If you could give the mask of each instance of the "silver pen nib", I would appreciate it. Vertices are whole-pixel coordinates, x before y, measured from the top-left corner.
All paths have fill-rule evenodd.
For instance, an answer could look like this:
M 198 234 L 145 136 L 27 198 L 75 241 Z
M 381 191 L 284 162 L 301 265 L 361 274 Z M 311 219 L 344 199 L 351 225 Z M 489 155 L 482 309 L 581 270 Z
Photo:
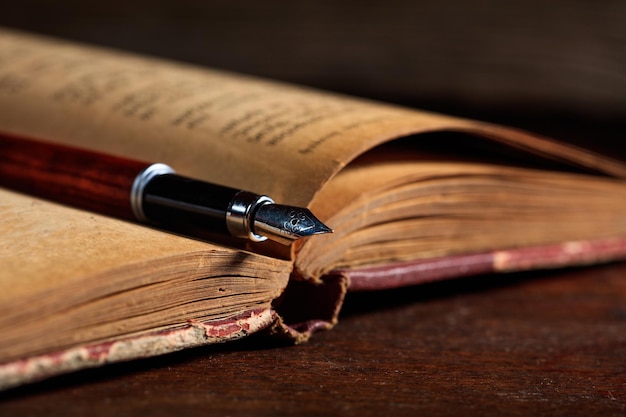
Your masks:
M 256 210 L 252 224 L 255 234 L 264 236 L 284 244 L 288 244 L 298 239 L 319 234 L 331 233 L 334 231 L 325 225 L 311 213 L 309 209 L 277 204 L 263 204 Z

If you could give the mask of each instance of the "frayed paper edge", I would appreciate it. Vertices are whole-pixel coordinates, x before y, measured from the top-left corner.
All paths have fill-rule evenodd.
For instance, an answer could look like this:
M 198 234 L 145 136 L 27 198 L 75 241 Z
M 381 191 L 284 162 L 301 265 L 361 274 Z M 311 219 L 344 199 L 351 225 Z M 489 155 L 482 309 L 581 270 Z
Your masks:
M 50 377 L 88 368 L 98 367 L 107 364 L 157 356 L 189 348 L 219 343 L 239 339 L 269 327 L 278 319 L 278 315 L 270 308 L 250 311 L 240 315 L 225 319 L 203 322 L 194 321 L 179 327 L 122 338 L 115 340 L 76 347 L 11 362 L 0 365 L 0 389 L 4 390 L 13 387 L 42 380 Z

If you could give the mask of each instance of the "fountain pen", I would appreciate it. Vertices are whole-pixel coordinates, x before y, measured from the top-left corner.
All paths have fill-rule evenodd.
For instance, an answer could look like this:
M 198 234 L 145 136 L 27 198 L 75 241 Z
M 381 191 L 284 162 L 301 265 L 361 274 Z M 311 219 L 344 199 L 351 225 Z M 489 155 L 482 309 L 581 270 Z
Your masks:
M 0 133 L 0 186 L 59 202 L 71 206 L 89 210 L 115 217 L 149 223 L 176 231 L 179 227 L 186 230 L 195 229 L 259 242 L 269 239 L 286 245 L 300 238 L 333 232 L 305 208 L 276 204 L 270 197 L 189 178 L 178 175 L 167 165 L 160 163 L 148 163 L 87 150 Z

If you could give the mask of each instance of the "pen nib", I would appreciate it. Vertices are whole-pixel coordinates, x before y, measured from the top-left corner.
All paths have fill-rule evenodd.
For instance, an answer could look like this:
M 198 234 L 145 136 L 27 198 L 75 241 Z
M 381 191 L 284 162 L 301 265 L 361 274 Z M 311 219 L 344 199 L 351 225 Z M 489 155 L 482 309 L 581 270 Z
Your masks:
M 334 231 L 325 225 L 311 213 L 309 209 L 277 204 L 264 204 L 257 209 L 254 218 L 254 232 L 258 234 L 281 243 L 288 244 L 295 240 L 309 236 L 320 234 L 332 233 Z

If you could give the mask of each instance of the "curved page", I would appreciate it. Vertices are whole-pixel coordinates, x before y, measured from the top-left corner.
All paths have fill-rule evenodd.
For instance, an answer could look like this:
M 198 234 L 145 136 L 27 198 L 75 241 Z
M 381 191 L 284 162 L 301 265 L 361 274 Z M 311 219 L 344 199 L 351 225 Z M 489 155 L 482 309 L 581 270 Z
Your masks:
M 0 34 L 0 129 L 16 134 L 91 148 L 155 162 L 165 162 L 181 173 L 218 183 L 271 195 L 277 202 L 305 206 L 331 177 L 355 157 L 380 143 L 411 134 L 439 130 L 457 130 L 476 133 L 552 157 L 570 160 L 617 175 L 626 176 L 625 167 L 582 152 L 515 131 L 470 121 L 398 107 L 156 59 L 147 58 L 2 30 Z

